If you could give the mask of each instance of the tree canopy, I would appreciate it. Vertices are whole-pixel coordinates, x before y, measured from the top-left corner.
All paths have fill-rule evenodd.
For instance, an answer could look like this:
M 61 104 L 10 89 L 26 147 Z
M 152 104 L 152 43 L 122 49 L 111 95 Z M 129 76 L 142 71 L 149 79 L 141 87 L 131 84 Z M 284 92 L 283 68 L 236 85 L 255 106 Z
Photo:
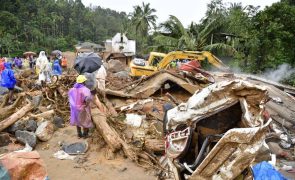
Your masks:
M 211 0 L 207 7 L 207 11 L 201 21 L 197 23 L 193 22 L 186 28 L 176 16 L 171 15 L 165 22 L 157 22 L 157 11 L 148 3 L 144 3 L 134 6 L 133 12 L 129 14 L 99 7 L 85 7 L 80 0 L 0 0 L 0 50 L 1 55 L 10 55 L 19 54 L 24 51 L 30 50 L 34 51 L 59 49 L 64 50 L 72 49 L 78 41 L 89 41 L 102 44 L 104 40 L 113 36 L 118 32 L 125 33 L 130 38 L 136 40 L 138 54 L 146 54 L 151 50 L 156 50 L 162 52 L 167 52 L 175 50 L 209 50 L 218 55 L 228 55 L 232 56 L 231 64 L 247 72 L 258 73 L 270 68 L 275 68 L 284 63 L 289 63 L 293 68 L 295 64 L 295 0 L 282 0 L 267 7 L 262 10 L 258 7 L 240 3 L 225 3 L 221 0 Z
M 120 13 L 110 9 L 104 9 L 100 7 L 85 7 L 80 0 L 0 0 L 1 5 L 0 8 L 0 36 L 1 54 L 6 54 L 13 55 L 23 51 L 32 50 L 36 50 L 37 51 L 43 49 L 48 50 L 58 49 L 62 50 L 73 49 L 73 45 L 80 41 L 89 41 L 101 44 L 106 39 L 111 37 L 121 30 L 123 21 L 127 19 L 126 13 L 122 12 Z

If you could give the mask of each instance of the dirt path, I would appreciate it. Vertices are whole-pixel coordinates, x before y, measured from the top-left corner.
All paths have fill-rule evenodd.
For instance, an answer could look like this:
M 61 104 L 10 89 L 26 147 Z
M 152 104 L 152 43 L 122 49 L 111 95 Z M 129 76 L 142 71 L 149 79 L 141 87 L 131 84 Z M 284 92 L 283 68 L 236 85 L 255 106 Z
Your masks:
M 143 169 L 139 167 L 134 163 L 122 157 L 116 157 L 115 160 L 107 160 L 104 155 L 105 149 L 98 144 L 96 138 L 91 138 L 87 140 L 89 145 L 89 149 L 85 155 L 77 156 L 75 160 L 59 160 L 53 157 L 53 154 L 59 150 L 59 142 L 63 141 L 69 143 L 80 141 L 84 141 L 84 139 L 78 139 L 76 136 L 76 129 L 70 126 L 59 130 L 55 132 L 54 136 L 50 141 L 38 144 L 36 150 L 40 153 L 41 157 L 45 162 L 50 179 L 55 180 L 68 180 L 66 179 L 75 180 L 79 180 L 82 178 L 86 180 L 99 179 L 114 180 L 112 179 L 129 180 L 137 179 L 144 180 L 151 180 L 156 178 L 152 173 Z

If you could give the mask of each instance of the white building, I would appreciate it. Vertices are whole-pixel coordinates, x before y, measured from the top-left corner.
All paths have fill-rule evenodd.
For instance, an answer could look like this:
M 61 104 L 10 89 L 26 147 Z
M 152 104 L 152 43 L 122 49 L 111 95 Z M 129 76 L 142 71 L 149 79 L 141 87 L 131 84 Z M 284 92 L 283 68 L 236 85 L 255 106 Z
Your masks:
M 118 33 L 111 39 L 106 40 L 105 45 L 105 50 L 106 52 L 117 53 L 122 53 L 130 55 L 135 55 L 136 51 L 136 42 L 133 40 L 128 40 L 128 39 L 125 34 L 119 33 Z

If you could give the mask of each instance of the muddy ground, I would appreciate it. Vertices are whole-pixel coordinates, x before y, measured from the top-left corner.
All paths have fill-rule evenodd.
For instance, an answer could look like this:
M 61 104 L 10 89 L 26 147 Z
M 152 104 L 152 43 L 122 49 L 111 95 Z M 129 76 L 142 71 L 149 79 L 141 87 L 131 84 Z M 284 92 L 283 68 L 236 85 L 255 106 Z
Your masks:
M 114 180 L 112 179 L 128 180 L 135 179 L 148 180 L 157 179 L 153 172 L 145 170 L 129 160 L 119 155 L 118 154 L 114 160 L 107 160 L 105 156 L 105 150 L 104 144 L 100 142 L 101 140 L 96 136 L 96 132 L 93 132 L 92 137 L 85 139 L 89 143 L 89 148 L 85 155 L 81 155 L 77 156 L 74 160 L 60 160 L 53 157 L 53 154 L 61 149 L 59 145 L 61 142 L 72 143 L 72 142 L 85 141 L 84 139 L 78 139 L 76 135 L 76 131 L 75 127 L 67 126 L 67 127 L 60 129 L 56 131 L 51 139 L 47 142 L 38 143 L 36 150 L 40 153 L 41 157 L 45 163 L 48 173 L 49 178 L 53 180 L 63 179 L 80 180 L 83 175 L 83 179 L 97 179 Z

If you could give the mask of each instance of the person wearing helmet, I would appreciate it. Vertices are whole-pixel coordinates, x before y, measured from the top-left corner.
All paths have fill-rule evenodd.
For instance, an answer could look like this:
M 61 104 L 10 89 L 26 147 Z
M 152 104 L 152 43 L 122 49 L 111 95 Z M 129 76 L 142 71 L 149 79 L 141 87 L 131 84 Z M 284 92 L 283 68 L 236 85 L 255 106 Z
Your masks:
M 69 96 L 70 108 L 71 112 L 70 123 L 72 126 L 76 126 L 77 128 L 78 137 L 81 138 L 83 137 L 86 138 L 88 137 L 89 128 L 93 127 L 90 110 L 90 103 L 92 99 L 90 90 L 84 85 L 84 84 L 87 79 L 84 75 L 79 75 L 76 80 L 76 83 L 73 88 L 70 89 L 68 94 Z M 83 129 L 83 134 L 82 131 L 82 127 Z

